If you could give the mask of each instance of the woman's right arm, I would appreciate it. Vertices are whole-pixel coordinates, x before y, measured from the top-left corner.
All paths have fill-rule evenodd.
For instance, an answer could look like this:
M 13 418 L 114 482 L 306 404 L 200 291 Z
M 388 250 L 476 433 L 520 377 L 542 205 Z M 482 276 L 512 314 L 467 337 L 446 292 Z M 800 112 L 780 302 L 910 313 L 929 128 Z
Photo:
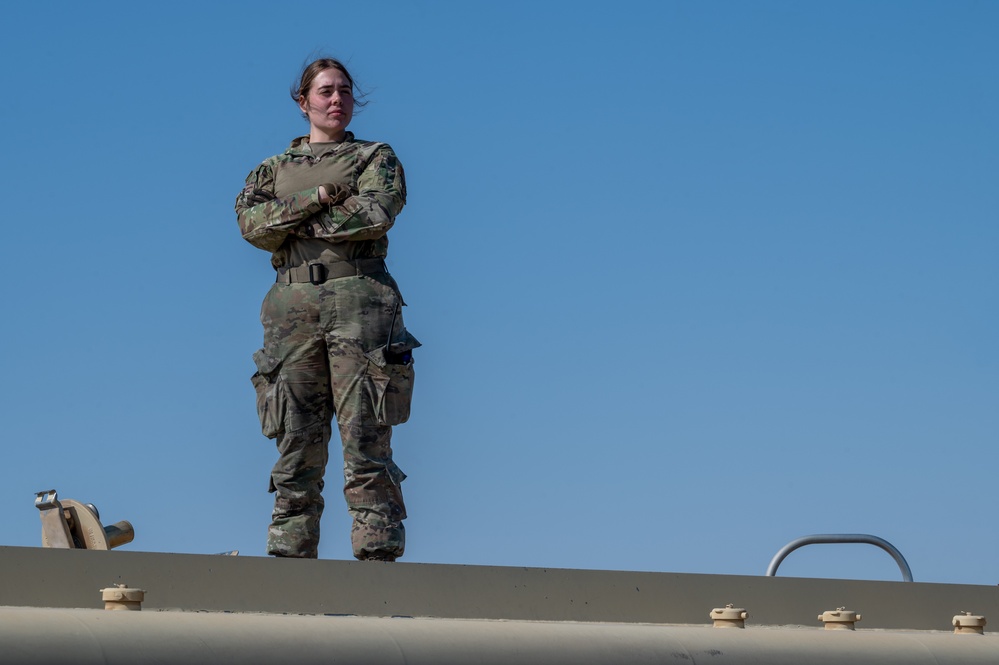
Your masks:
M 235 208 L 242 236 L 249 242 L 258 248 L 273 252 L 279 248 L 285 239 L 302 220 L 322 210 L 318 187 L 307 189 L 282 198 L 275 197 L 274 188 L 274 179 L 272 163 L 268 159 L 248 175 L 245 186 L 236 199 Z

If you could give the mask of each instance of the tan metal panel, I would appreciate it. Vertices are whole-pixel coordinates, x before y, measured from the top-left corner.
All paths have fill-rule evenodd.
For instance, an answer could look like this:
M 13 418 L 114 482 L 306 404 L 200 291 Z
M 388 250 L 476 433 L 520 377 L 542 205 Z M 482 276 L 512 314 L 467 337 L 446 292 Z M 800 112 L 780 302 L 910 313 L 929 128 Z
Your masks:
M 146 590 L 143 610 L 171 608 L 249 612 L 563 621 L 709 624 L 710 609 L 733 603 L 749 611 L 748 625 L 821 625 L 816 618 L 821 612 L 845 606 L 864 615 L 857 632 L 874 628 L 929 630 L 950 630 L 953 616 L 966 609 L 999 622 L 999 587 L 989 586 L 713 575 L 318 560 L 302 560 L 179 554 L 0 547 L 0 605 L 16 606 L 101 608 L 101 589 L 120 582 Z

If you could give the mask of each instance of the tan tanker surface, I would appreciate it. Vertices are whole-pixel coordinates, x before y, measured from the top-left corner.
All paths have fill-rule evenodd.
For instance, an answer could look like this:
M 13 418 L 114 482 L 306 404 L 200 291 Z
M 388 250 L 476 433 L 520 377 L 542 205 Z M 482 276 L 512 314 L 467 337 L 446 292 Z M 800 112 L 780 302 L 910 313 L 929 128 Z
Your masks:
M 999 588 L 986 586 L 688 574 L 285 559 L 0 546 L 0 664 L 13 663 L 432 663 L 645 663 L 782 664 L 801 663 L 999 664 L 999 634 L 955 633 L 952 621 L 966 609 L 975 613 L 963 623 L 982 623 L 976 616 L 999 617 Z M 102 588 L 117 596 L 117 583 L 141 591 L 141 612 L 103 610 Z M 746 628 L 735 628 L 744 607 Z M 723 627 L 712 627 L 712 616 L 723 619 Z

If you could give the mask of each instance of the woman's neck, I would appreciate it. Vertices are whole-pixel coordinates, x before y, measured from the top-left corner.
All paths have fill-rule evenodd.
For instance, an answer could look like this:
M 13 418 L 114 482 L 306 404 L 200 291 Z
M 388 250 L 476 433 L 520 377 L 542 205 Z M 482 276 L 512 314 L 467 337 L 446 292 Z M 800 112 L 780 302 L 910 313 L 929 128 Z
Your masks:
M 315 143 L 343 142 L 347 131 L 343 130 L 332 134 L 321 129 L 313 127 L 310 131 L 309 142 Z

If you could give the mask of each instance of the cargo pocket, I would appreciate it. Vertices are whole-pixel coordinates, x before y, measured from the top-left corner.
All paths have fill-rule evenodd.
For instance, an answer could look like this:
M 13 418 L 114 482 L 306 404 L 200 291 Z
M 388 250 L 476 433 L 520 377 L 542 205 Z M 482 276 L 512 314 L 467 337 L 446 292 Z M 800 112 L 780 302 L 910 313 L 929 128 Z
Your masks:
M 251 378 L 256 394 L 256 404 L 262 432 L 265 437 L 272 439 L 279 437 L 284 431 L 284 424 L 287 407 L 287 400 L 282 380 L 278 372 L 281 362 L 265 353 L 263 348 L 253 354 L 253 360 L 257 367 L 257 371 Z
M 412 350 L 421 345 L 419 341 L 404 329 L 402 339 L 389 345 L 379 347 L 365 354 L 368 360 L 368 385 L 376 419 L 380 425 L 397 425 L 406 422 L 410 416 L 411 404 L 415 374 Z

